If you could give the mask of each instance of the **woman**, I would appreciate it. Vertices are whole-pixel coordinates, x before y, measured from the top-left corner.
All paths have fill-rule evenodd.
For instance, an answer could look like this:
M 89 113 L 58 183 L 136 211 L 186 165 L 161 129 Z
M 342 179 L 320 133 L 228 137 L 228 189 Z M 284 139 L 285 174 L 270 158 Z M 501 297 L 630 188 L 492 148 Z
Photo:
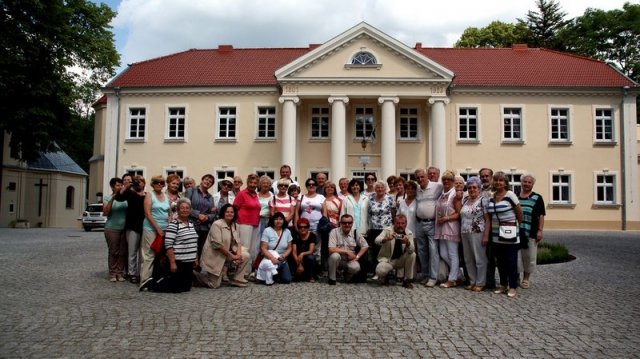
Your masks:
M 297 201 L 296 197 L 289 195 L 287 192 L 291 183 L 289 179 L 284 178 L 277 181 L 277 193 L 273 197 L 272 201 L 270 204 L 270 215 L 280 212 L 285 215 L 285 219 L 289 225 L 290 228 L 292 228 L 296 211 Z
M 115 201 L 115 196 L 122 190 L 123 183 L 120 178 L 114 177 L 109 182 L 112 191 L 112 195 L 104 195 L 103 215 L 107 217 L 104 228 L 104 233 L 108 248 L 108 262 L 109 278 L 110 282 L 121 282 L 125 281 L 124 274 L 127 261 L 127 244 L 125 234 L 125 224 L 127 209 L 127 201 Z
M 213 204 L 215 213 L 219 213 L 220 209 L 226 204 L 233 204 L 235 197 L 235 195 L 232 190 L 233 188 L 233 180 L 231 177 L 227 177 L 219 182 L 220 190 L 213 195 Z
M 236 222 L 236 211 L 233 205 L 229 204 L 224 204 L 219 211 L 219 219 L 213 223 L 207 237 L 203 250 L 200 264 L 205 273 L 197 273 L 195 277 L 197 284 L 210 288 L 219 288 L 221 284 L 225 267 L 235 266 L 235 277 L 229 282 L 232 286 L 241 287 L 247 287 L 247 282 L 244 278 L 250 263 L 250 255 L 247 250 L 238 242 L 239 234 Z
M 436 215 L 435 238 L 439 243 L 439 252 L 441 257 L 449 267 L 449 273 L 447 282 L 441 284 L 441 288 L 449 288 L 457 286 L 460 265 L 458 253 L 458 246 L 460 241 L 459 226 L 460 201 L 456 201 L 456 191 L 454 185 L 454 180 L 455 174 L 451 171 L 445 171 L 441 178 L 443 186 L 443 192 L 438 200 L 436 204 Z
M 258 176 L 255 174 L 249 174 L 247 178 L 247 186 L 236 194 L 233 205 L 237 210 L 237 219 L 239 239 L 240 244 L 249 251 L 252 264 L 257 254 L 257 236 L 259 227 L 261 206 L 256 189 L 258 186 Z M 251 267 L 247 267 L 247 272 L 250 268 Z M 249 275 L 248 272 L 244 274 Z
M 337 190 L 335 184 L 328 180 L 324 185 L 325 199 L 322 205 L 322 215 L 328 219 L 328 223 L 320 234 L 321 240 L 321 251 L 320 249 L 322 271 L 329 269 L 327 267 L 329 254 L 328 251 L 328 240 L 330 231 L 335 228 L 339 228 L 339 219 L 343 201 L 337 194 Z
M 177 200 L 178 211 L 177 209 L 178 216 L 167 225 L 165 233 L 164 244 L 169 265 L 169 273 L 162 281 L 154 280 L 153 290 L 159 292 L 167 292 L 176 293 L 190 291 L 192 286 L 192 273 L 196 264 L 198 235 L 193 224 L 189 220 L 191 212 L 191 204 L 189 199 L 183 198 Z
M 339 182 L 338 183 L 339 191 L 338 195 L 343 201 L 349 194 L 349 179 L 345 178 L 340 178 Z
M 188 189 L 195 188 L 196 184 L 196 180 L 190 177 L 185 177 L 183 181 L 183 187 L 185 192 L 185 194 Z
M 368 214 L 368 206 L 369 198 L 361 193 L 362 185 L 360 180 L 354 178 L 349 183 L 349 194 L 343 203 L 342 210 L 340 216 L 347 214 L 351 215 L 354 219 L 353 224 L 353 229 L 360 232 L 364 236 L 367 232 L 369 227 L 368 223 L 369 219 Z
M 387 194 L 391 196 L 393 198 L 395 198 L 397 193 L 396 182 L 396 176 L 392 175 L 389 175 L 386 180 L 388 188 L 388 190 Z
M 317 230 L 318 223 L 322 216 L 322 203 L 326 200 L 324 196 L 317 193 L 317 182 L 312 178 L 308 178 L 305 182 L 305 186 L 307 190 L 306 194 L 301 196 L 300 200 L 298 202 L 296 211 L 297 217 L 296 222 L 301 218 L 305 218 L 309 220 L 310 226 L 310 230 L 315 233 Z
M 190 199 L 191 203 L 191 212 L 190 217 L 193 223 L 198 236 L 198 257 L 199 259 L 203 249 L 203 247 L 211 226 L 216 217 L 216 213 L 214 209 L 214 201 L 212 196 L 209 191 L 215 181 L 213 175 L 209 174 L 205 174 L 201 179 L 200 185 L 197 187 L 188 189 L 185 197 Z
M 403 189 L 397 191 L 397 196 L 402 192 L 403 198 L 399 199 L 397 206 L 397 213 L 405 215 L 407 224 L 406 229 L 410 230 L 415 236 L 416 230 L 416 204 L 417 206 L 416 198 L 418 185 L 416 182 L 412 181 L 405 182 L 402 177 L 398 177 L 397 183 L 403 183 Z M 397 281 L 402 282 L 404 279 L 404 269 L 397 269 Z M 417 260 L 416 262 L 416 267 L 414 271 L 415 274 L 417 267 Z
M 170 220 L 170 207 L 168 198 L 162 190 L 165 186 L 165 182 L 163 176 L 154 176 L 151 180 L 151 186 L 153 190 L 151 193 L 147 193 L 144 203 L 144 207 L 145 219 L 143 223 L 143 234 L 141 248 L 142 259 L 141 268 L 141 282 L 140 289 L 144 290 L 148 287 L 151 277 L 153 269 L 153 262 L 156 254 L 150 248 L 156 236 L 164 236 L 164 232 Z
M 377 181 L 377 177 L 375 173 L 371 172 L 372 173 L 367 173 L 365 176 L 365 183 L 366 187 L 364 190 L 364 194 L 367 196 L 373 195 L 375 192 L 374 186 Z
M 369 245 L 370 261 L 373 265 L 369 270 L 373 271 L 377 265 L 377 259 L 380 246 L 375 244 L 375 240 L 380 234 L 384 228 L 392 226 L 393 222 L 393 216 L 396 209 L 395 202 L 392 197 L 387 194 L 385 190 L 385 184 L 381 181 L 374 184 L 375 194 L 370 196 L 368 204 L 368 212 L 370 224 L 367 234 L 367 241 Z M 377 280 L 377 276 L 374 276 L 374 280 Z
M 174 174 L 168 175 L 166 180 L 167 186 L 167 190 L 166 194 L 169 201 L 170 206 L 171 220 L 177 219 L 178 214 L 178 209 L 177 202 L 180 197 L 179 190 L 181 183 L 180 177 Z
M 304 218 L 298 220 L 297 231 L 293 233 L 292 253 L 289 257 L 289 268 L 294 274 L 296 279 L 302 281 L 315 282 L 315 274 L 316 258 L 314 254 L 315 253 L 316 235 L 309 231 L 309 221 Z
M 292 235 L 288 228 L 283 213 L 277 212 L 269 219 L 268 226 L 264 231 L 261 242 L 261 252 L 264 256 L 258 267 L 257 272 L 256 279 L 262 281 L 269 286 L 274 283 L 274 276 L 278 274 L 277 281 L 283 284 L 289 284 L 292 279 L 289 267 L 287 262 L 287 258 L 292 249 Z
M 521 254 L 523 270 L 523 279 L 520 286 L 524 289 L 530 288 L 530 275 L 535 271 L 537 258 L 537 249 L 538 243 L 543 239 L 544 218 L 546 214 L 543 197 L 532 190 L 535 183 L 536 179 L 532 173 L 525 173 L 521 178 L 522 189 L 518 197 L 522 209 L 523 215 L 522 221 L 520 227 L 521 242 L 527 243 L 526 247 L 523 244 Z
M 401 201 L 406 198 L 405 187 L 406 182 L 404 178 L 399 176 L 397 176 L 395 182 L 395 192 L 394 199 L 396 203 L 396 207 L 398 208 L 399 206 Z
M 486 199 L 481 196 L 480 192 L 483 184 L 479 178 L 474 176 L 469 178 L 467 181 L 468 196 L 463 199 L 460 213 L 461 221 L 460 230 L 465 263 L 466 263 L 466 272 L 469 282 L 465 289 L 477 292 L 482 292 L 486 284 L 486 277 L 488 260 L 486 254 L 486 246 L 488 242 L 488 233 L 491 228 L 487 225 L 490 221 L 489 214 L 485 212 Z
M 293 183 L 291 184 L 290 184 L 287 190 L 288 195 L 297 200 L 298 202 L 300 194 L 301 191 L 300 186 L 297 185 Z M 294 221 L 296 216 L 294 214 Z
M 493 250 L 496 256 L 500 280 L 500 286 L 493 292 L 499 294 L 507 292 L 508 297 L 516 297 L 519 276 L 517 267 L 518 251 L 520 247 L 518 231 L 514 229 L 522 222 L 522 212 L 518 198 L 512 191 L 508 190 L 509 186 L 508 180 L 504 172 L 499 171 L 494 174 L 493 179 L 493 184 L 494 194 L 487 205 L 485 210 L 490 215 L 491 231 L 491 236 L 493 243 Z M 511 229 L 515 232 L 513 238 L 509 238 L 506 234 L 500 235 L 500 228 L 502 225 L 507 230 Z M 487 239 L 488 242 L 488 233 L 486 233 Z
M 262 234 L 267 225 L 268 221 L 271 216 L 270 205 L 273 199 L 273 195 L 271 191 L 272 183 L 271 179 L 266 175 L 260 177 L 258 183 L 258 199 L 260 203 L 261 207 L 260 212 L 260 221 L 258 233 L 258 238 L 262 238 Z
M 133 177 L 128 173 L 123 176 L 123 186 L 119 193 L 115 196 L 115 201 L 127 201 L 127 209 L 125 223 L 125 234 L 127 242 L 128 264 L 128 271 L 129 281 L 133 284 L 138 284 L 140 281 L 140 265 L 141 261 L 140 246 L 143 230 L 143 223 L 145 216 L 144 207 L 144 203 L 147 193 L 144 191 L 146 182 L 143 176 L 137 176 Z

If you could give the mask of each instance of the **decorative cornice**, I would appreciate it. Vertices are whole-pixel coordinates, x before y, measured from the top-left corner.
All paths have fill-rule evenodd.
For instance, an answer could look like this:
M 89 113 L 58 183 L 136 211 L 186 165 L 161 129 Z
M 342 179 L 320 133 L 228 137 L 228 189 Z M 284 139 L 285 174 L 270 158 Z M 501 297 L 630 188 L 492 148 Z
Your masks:
M 150 96 L 207 96 L 213 95 L 220 96 L 250 96 L 273 95 L 278 95 L 279 91 L 277 87 L 214 87 L 206 88 L 192 87 L 178 88 L 174 87 L 172 88 L 126 88 L 120 89 L 120 96 L 139 96 L 143 97 Z M 101 91 L 107 95 L 111 95 L 116 94 L 114 90 L 110 88 L 105 88 Z
M 398 104 L 399 102 L 399 97 L 387 96 L 382 96 L 378 98 L 378 103 L 381 104 L 382 104 L 387 101 L 393 102 L 394 104 Z
M 557 88 L 518 88 L 474 87 L 464 87 L 452 86 L 450 89 L 450 95 L 472 95 L 495 96 L 533 96 L 537 97 L 546 96 L 579 96 L 590 97 L 613 96 L 620 96 L 621 92 L 621 88 L 579 88 L 575 87 Z
M 331 96 L 328 98 L 328 102 L 331 104 L 332 104 L 337 101 L 340 101 L 346 104 L 349 102 L 349 97 L 345 96 Z

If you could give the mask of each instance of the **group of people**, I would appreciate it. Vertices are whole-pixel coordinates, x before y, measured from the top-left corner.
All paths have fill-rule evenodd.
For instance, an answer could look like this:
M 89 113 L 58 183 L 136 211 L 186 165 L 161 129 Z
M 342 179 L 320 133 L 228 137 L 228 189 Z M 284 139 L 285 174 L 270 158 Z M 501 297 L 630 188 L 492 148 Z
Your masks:
M 521 175 L 521 193 L 511 192 L 506 174 L 483 168 L 477 177 L 464 178 L 451 171 L 440 172 L 436 167 L 415 170 L 415 182 L 396 175 L 379 182 L 375 173 L 366 173 L 364 180 L 341 178 L 336 184 L 320 173 L 304 182 L 304 190 L 291 177 L 291 168 L 284 164 L 280 169 L 280 179 L 273 181 L 267 176 L 247 175 L 245 187 L 241 177 L 220 180 L 218 193 L 211 193 L 216 180 L 211 174 L 204 175 L 197 186 L 194 181 L 173 175 L 151 178 L 151 192 L 145 192 L 145 178 L 128 174 L 111 180 L 112 194 L 104 197 L 104 211 L 108 219 L 104 229 L 109 251 L 109 277 L 112 282 L 128 280 L 139 285 L 141 290 L 172 292 L 188 291 L 194 285 L 217 289 L 224 282 L 237 287 L 246 287 L 251 280 L 268 285 L 298 281 L 314 282 L 327 275 L 329 285 L 336 285 L 339 276 L 348 282 L 378 281 L 382 286 L 397 281 L 407 288 L 413 288 L 414 283 L 451 288 L 462 284 L 465 289 L 478 292 L 488 289 L 515 297 L 517 287 L 528 288 L 535 268 L 537 244 L 543 237 L 545 208 L 542 196 L 534 192 L 535 177 L 531 174 Z M 499 273 L 499 284 L 494 283 L 496 265 Z

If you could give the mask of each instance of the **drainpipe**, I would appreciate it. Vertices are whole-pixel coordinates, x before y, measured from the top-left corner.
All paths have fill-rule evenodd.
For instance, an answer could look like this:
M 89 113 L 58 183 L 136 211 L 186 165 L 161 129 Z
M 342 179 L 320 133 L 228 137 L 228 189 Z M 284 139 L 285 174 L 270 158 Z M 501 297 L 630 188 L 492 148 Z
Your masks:
M 120 99 L 121 88 L 119 87 L 115 87 L 114 90 L 115 90 L 115 94 L 117 98 L 117 118 L 116 116 L 117 121 L 116 142 L 115 166 L 115 172 L 114 177 L 118 177 L 119 151 L 119 146 L 120 124 L 120 115 L 121 111 L 120 107 L 120 103 L 121 97 Z
M 621 202 L 622 230 L 627 230 L 627 226 L 626 215 L 627 211 L 626 200 L 626 186 L 627 188 L 626 179 L 626 164 L 625 160 L 626 154 L 625 131 L 625 98 L 628 94 L 629 86 L 623 86 L 623 97 L 621 102 L 620 115 L 620 127 L 621 157 Z

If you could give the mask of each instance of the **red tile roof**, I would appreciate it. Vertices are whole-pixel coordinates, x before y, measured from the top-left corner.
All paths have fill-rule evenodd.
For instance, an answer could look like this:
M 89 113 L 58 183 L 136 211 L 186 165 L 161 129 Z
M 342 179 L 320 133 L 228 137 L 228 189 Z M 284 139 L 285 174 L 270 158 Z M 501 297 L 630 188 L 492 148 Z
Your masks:
M 520 47 L 499 49 L 439 48 L 423 48 L 419 45 L 416 50 L 455 73 L 454 85 L 461 86 L 557 87 L 610 87 L 635 86 L 632 82 L 604 63 L 586 58 L 549 50 L 533 48 L 529 49 Z M 314 48 L 279 48 L 235 49 L 227 45 L 214 49 L 199 50 L 194 49 L 133 64 L 108 84 L 107 87 L 137 88 L 152 87 L 250 86 L 273 86 L 277 84 L 274 74 L 276 70 L 312 50 Z

